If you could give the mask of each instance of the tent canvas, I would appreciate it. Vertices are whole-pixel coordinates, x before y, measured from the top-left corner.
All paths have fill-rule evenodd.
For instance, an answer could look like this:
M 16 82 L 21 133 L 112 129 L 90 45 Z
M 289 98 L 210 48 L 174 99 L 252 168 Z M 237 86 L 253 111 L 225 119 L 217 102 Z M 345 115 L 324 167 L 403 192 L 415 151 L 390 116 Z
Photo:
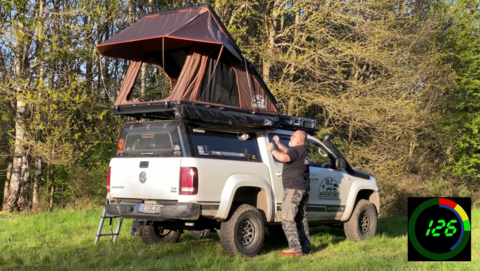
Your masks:
M 278 110 L 275 99 L 251 63 L 248 62 L 209 4 L 195 6 L 166 11 L 142 17 L 136 22 L 117 34 L 97 46 L 97 50 L 104 56 L 130 60 L 130 64 L 118 96 L 114 103 L 114 107 L 119 111 L 129 107 L 136 106 L 137 112 L 141 108 L 147 110 L 150 105 L 171 102 L 184 102 L 211 107 L 217 107 L 257 113 L 278 115 Z M 169 97 L 159 97 L 147 101 L 135 96 L 133 89 L 135 82 L 140 79 L 140 71 L 143 63 L 155 64 L 162 68 L 169 80 L 171 89 Z

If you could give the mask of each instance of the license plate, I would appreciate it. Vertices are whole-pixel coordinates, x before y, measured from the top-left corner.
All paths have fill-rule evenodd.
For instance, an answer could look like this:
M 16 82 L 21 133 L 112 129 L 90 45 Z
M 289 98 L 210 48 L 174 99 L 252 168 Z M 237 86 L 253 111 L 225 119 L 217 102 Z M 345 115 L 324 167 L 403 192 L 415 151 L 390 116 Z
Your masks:
M 137 212 L 146 213 L 160 213 L 160 210 L 163 205 L 145 204 L 138 204 L 137 208 Z

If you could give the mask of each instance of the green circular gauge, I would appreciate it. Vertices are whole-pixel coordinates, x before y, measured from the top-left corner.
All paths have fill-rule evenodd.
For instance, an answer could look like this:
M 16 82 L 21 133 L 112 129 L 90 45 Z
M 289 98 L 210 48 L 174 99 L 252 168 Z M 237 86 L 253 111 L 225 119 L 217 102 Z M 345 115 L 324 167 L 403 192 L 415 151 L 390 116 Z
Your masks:
M 445 198 L 436 198 L 425 201 L 416 208 L 411 215 L 408 227 L 409 238 L 414 248 L 422 255 L 427 258 L 434 260 L 447 260 L 459 254 L 466 246 L 470 238 L 471 230 L 469 217 L 462 207 L 455 202 Z

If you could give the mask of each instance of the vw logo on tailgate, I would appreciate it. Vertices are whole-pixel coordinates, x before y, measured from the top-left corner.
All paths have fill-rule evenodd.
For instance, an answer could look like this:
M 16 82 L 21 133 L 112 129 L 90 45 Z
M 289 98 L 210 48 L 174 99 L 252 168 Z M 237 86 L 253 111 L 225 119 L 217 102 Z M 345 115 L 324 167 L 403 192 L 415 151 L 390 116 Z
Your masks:
M 142 171 L 139 175 L 139 180 L 141 183 L 145 183 L 147 179 L 146 172 Z

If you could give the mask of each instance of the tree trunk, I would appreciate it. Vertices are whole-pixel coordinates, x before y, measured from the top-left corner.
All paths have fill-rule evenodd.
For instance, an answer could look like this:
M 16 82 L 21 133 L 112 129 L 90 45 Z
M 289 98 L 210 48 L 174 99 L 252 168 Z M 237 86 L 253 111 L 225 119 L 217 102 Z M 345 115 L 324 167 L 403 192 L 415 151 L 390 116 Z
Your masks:
M 274 54 L 275 40 L 277 29 L 278 7 L 281 1 L 277 0 L 274 4 L 272 10 L 272 14 L 269 15 L 268 12 L 265 14 L 266 18 L 265 17 L 265 22 L 271 20 L 271 24 L 267 24 L 268 45 L 267 52 L 267 59 L 264 58 L 262 61 L 263 71 L 263 79 L 267 85 L 270 81 L 270 70 L 272 66 L 272 62 L 271 59 L 274 59 Z
M 31 205 L 31 201 L 28 196 L 28 189 L 27 185 L 30 179 L 29 164 L 29 157 L 27 154 L 23 156 L 22 167 L 23 176 L 22 177 L 22 183 L 17 204 L 19 210 L 21 211 L 30 209 Z
M 41 99 L 42 95 L 41 89 L 44 87 L 44 76 L 43 57 L 44 55 L 42 50 L 43 48 L 43 12 L 44 2 L 43 0 L 39 0 L 39 5 L 38 16 L 40 24 L 38 25 L 37 32 L 37 48 L 38 48 L 34 63 L 38 65 L 37 68 L 37 75 L 38 79 L 37 86 L 37 90 L 39 99 Z M 42 172 L 41 165 L 41 160 L 39 157 L 36 161 L 36 171 L 33 184 L 32 199 L 32 210 L 38 210 L 39 204 L 39 187 L 41 183 L 41 176 Z M 37 142 L 39 139 L 39 124 L 37 121 L 36 126 L 36 131 L 35 135 Z
M 288 115 L 294 115 L 293 113 L 295 102 L 295 96 L 291 96 L 288 103 L 287 114 Z
M 263 58 L 263 79 L 266 85 L 270 82 L 270 71 L 272 64 L 271 60 L 273 56 L 273 48 L 275 45 L 275 35 L 274 24 L 272 24 L 268 33 L 268 41 L 267 55 L 267 59 Z M 276 19 L 273 16 L 272 20 Z
M 134 0 L 129 0 L 128 3 L 128 23 L 129 25 L 132 24 L 133 20 L 133 6 L 132 1 Z
M 50 191 L 50 195 L 49 210 L 52 211 L 53 209 L 53 204 L 55 187 L 54 170 L 53 165 L 50 170 L 50 176 L 51 182 Z
M 146 72 L 146 68 L 145 63 L 142 63 L 141 72 L 141 97 L 143 98 L 145 95 L 145 82 Z
M 93 79 L 93 68 L 95 60 L 95 54 L 93 49 L 91 52 L 90 50 L 90 55 L 91 59 L 87 58 L 85 59 L 86 64 L 85 75 L 86 79 L 86 83 L 89 87 L 87 88 L 89 91 L 94 88 Z M 85 27 L 88 25 L 89 21 L 89 16 L 87 15 L 85 15 L 84 20 L 84 25 Z M 90 41 L 88 42 L 92 43 L 93 39 L 91 37 L 87 39 Z
M 264 57 L 263 62 L 263 79 L 266 85 L 267 84 L 269 83 L 270 73 L 271 64 L 270 60 L 266 60 Z
M 110 63 L 110 58 L 106 57 L 108 58 L 103 58 L 105 61 L 105 70 L 103 71 L 102 86 L 104 88 L 104 92 L 106 101 L 110 101 L 110 97 L 108 91 L 105 84 L 105 79 L 110 85 L 110 75 L 109 71 Z M 110 32 L 111 28 L 108 26 L 110 26 L 110 22 L 106 22 L 104 28 L 105 40 L 108 40 L 110 37 Z M 106 9 L 109 10 L 109 4 L 106 4 Z M 102 65 L 101 62 L 102 57 L 100 55 L 100 61 L 99 65 Z
M 2 210 L 5 211 L 6 209 L 6 201 L 9 189 L 10 182 L 12 169 L 12 163 L 9 163 L 7 169 L 6 173 L 6 177 L 4 189 L 3 200 L 3 206 Z
M 30 180 L 29 163 L 29 156 L 25 154 L 23 162 L 22 163 L 22 170 L 23 174 L 22 181 L 23 186 L 22 184 L 20 191 L 20 195 L 18 201 L 18 207 L 21 211 L 30 209 L 31 205 L 31 199 L 29 199 L 28 191 L 28 187 L 27 185 Z
M 26 149 L 24 143 L 25 134 L 23 129 L 26 107 L 23 95 L 21 89 L 22 68 L 24 48 L 23 31 L 23 24 L 18 22 L 19 31 L 17 36 L 15 57 L 14 58 L 14 75 L 17 80 L 16 91 L 16 101 L 15 146 L 10 184 L 7 198 L 5 202 L 5 210 L 12 213 L 15 209 L 23 210 L 27 202 L 26 195 L 26 186 L 28 178 L 28 162 Z
M 34 211 L 38 210 L 39 206 L 39 188 L 41 184 L 42 164 L 42 163 L 41 159 L 37 159 L 36 164 L 36 175 L 34 181 L 33 189 L 32 202 L 32 208 Z

